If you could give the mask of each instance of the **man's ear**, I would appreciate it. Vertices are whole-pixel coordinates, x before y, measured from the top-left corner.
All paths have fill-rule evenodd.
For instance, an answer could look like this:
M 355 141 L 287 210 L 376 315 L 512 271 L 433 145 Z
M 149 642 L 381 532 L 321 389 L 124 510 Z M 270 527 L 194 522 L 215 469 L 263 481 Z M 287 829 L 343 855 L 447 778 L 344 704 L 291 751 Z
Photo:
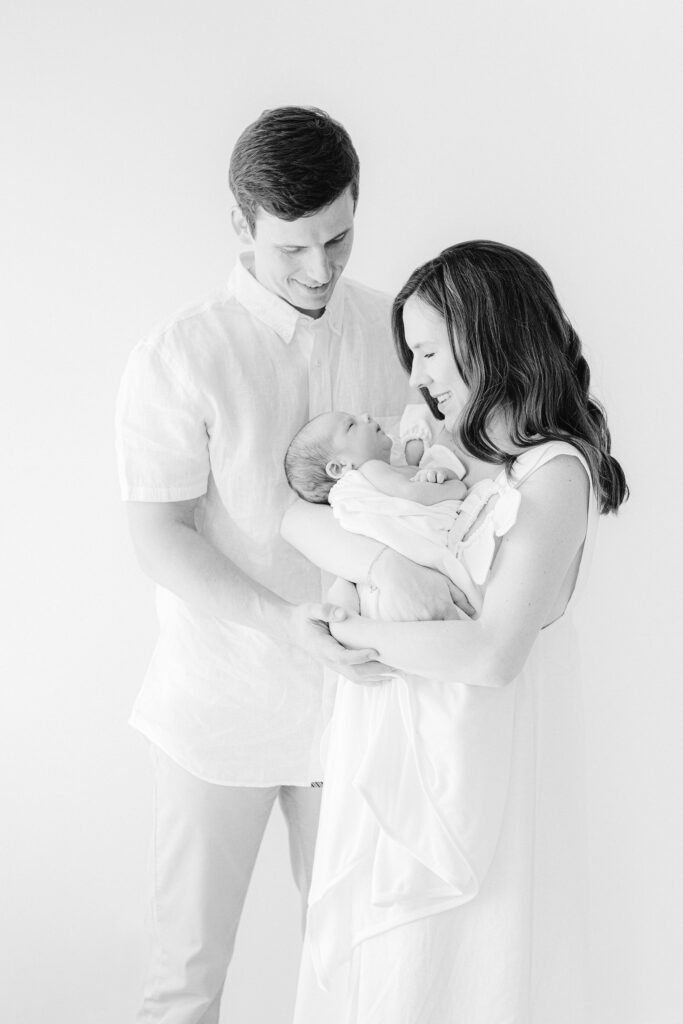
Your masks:
M 328 462 L 325 467 L 325 471 L 330 478 L 338 481 L 351 466 L 342 459 L 333 459 Z
M 242 243 L 249 246 L 253 245 L 253 235 L 246 218 L 241 209 L 237 205 L 231 209 L 231 221 L 235 232 Z

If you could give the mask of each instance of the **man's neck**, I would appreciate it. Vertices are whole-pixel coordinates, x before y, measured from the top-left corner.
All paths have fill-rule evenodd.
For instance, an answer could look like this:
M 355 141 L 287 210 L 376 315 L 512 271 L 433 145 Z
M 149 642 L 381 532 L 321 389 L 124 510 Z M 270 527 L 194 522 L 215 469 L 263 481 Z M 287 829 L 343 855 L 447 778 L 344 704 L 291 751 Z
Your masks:
M 294 308 L 300 313 L 312 319 L 316 320 L 323 316 L 325 312 L 325 307 L 315 310 L 304 309 L 299 307 L 294 306 L 293 304 L 289 303 Z

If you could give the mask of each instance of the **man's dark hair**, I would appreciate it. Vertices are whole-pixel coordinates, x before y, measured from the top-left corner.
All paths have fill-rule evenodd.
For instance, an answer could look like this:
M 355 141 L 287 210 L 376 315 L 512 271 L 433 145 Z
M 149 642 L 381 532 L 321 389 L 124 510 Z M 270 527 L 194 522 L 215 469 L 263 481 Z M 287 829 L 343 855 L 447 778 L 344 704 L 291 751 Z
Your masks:
M 324 111 L 314 107 L 289 106 L 264 111 L 258 119 L 246 128 L 237 141 L 230 160 L 229 183 L 236 201 L 253 233 L 259 208 L 283 220 L 292 221 L 314 213 L 330 204 L 350 186 L 355 206 L 359 190 L 359 159 L 347 131 Z

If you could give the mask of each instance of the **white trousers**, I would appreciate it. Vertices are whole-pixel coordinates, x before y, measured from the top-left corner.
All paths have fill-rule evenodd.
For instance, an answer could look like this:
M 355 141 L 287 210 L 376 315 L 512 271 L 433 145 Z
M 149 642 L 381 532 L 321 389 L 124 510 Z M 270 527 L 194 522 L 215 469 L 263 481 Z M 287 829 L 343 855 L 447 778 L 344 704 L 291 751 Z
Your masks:
M 322 788 L 301 786 L 239 787 L 206 783 L 184 770 L 153 744 L 151 749 L 154 772 L 154 815 L 152 857 L 152 886 L 149 967 L 138 1022 L 143 1024 L 218 1024 L 220 1001 L 242 908 L 261 841 L 275 800 L 279 799 L 288 826 L 291 866 L 302 900 L 302 920 L 305 920 L 307 895 L 310 883 Z

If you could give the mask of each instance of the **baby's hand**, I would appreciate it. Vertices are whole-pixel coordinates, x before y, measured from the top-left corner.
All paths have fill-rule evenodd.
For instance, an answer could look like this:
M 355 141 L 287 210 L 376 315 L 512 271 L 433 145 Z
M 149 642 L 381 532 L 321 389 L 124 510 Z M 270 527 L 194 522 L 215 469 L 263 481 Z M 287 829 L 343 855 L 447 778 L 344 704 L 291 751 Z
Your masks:
M 411 439 L 406 442 L 404 451 L 407 465 L 414 466 L 418 466 L 421 459 L 424 453 L 424 442 L 420 439 Z
M 422 483 L 432 483 L 441 484 L 449 480 L 454 480 L 458 478 L 454 471 L 446 467 L 432 466 L 420 470 L 411 478 L 411 482 Z

